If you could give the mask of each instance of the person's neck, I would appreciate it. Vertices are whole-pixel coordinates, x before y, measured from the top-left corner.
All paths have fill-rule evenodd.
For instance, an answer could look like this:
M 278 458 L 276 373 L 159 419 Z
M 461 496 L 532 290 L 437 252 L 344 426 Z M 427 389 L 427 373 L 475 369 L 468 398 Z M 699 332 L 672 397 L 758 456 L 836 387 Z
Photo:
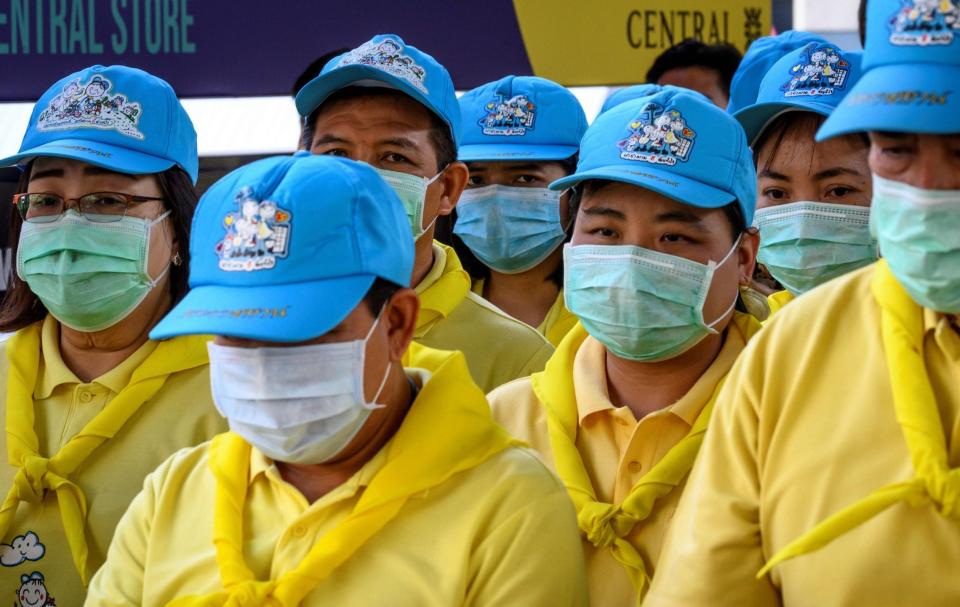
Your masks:
M 83 382 L 89 382 L 103 375 L 118 366 L 149 340 L 149 333 L 163 317 L 171 307 L 171 300 L 169 290 L 158 286 L 132 313 L 114 325 L 104 330 L 93 332 L 81 332 L 60 323 L 59 348 L 64 364 Z
M 533 327 L 540 325 L 555 302 L 560 290 L 558 285 L 549 278 L 559 266 L 562 256 L 562 248 L 558 248 L 544 261 L 530 270 L 515 274 L 503 274 L 491 269 L 489 278 L 484 281 L 483 297 L 511 316 Z
M 670 406 L 682 398 L 694 385 L 714 361 L 722 348 L 725 338 L 725 332 L 718 335 L 709 335 L 694 347 L 675 357 L 664 361 L 650 363 L 626 360 L 606 351 L 606 369 L 609 397 L 614 406 L 627 406 L 638 420 L 654 412 Z
M 411 283 L 414 288 L 420 284 L 433 267 L 434 263 L 434 258 L 432 230 L 420 237 L 415 243 L 415 254 L 413 274 Z
M 348 480 L 376 455 L 398 431 L 415 398 L 403 368 L 398 366 L 398 370 L 393 371 L 379 400 L 387 405 L 372 412 L 357 436 L 335 460 L 319 464 L 301 464 L 275 461 L 276 465 L 283 479 L 299 490 L 309 503 L 313 503 Z

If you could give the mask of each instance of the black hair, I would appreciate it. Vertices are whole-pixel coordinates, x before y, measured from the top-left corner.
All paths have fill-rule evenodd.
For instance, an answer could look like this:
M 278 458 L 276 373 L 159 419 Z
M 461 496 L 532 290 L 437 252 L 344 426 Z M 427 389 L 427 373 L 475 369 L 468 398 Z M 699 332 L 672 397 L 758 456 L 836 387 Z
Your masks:
M 397 292 L 403 288 L 397 284 L 377 276 L 365 295 L 363 301 L 372 315 L 377 316 L 382 310 L 386 304 L 393 296 Z
M 301 149 L 311 150 L 317 120 L 321 112 L 331 104 L 338 102 L 372 97 L 381 98 L 409 98 L 406 94 L 394 89 L 375 87 L 348 86 L 332 94 L 307 116 L 302 129 L 301 140 Z M 437 157 L 437 172 L 441 171 L 456 161 L 456 146 L 451 129 L 438 115 L 424 106 L 424 110 L 430 118 L 431 123 L 429 137 Z
M 776 157 L 785 138 L 792 131 L 798 128 L 806 121 L 816 121 L 815 131 L 825 122 L 826 117 L 812 112 L 799 111 L 801 112 L 788 112 L 780 115 L 764 128 L 752 146 L 755 165 L 759 172 L 769 170 L 771 164 Z M 869 148 L 869 139 L 867 133 L 859 132 L 840 136 L 860 143 L 865 148 Z M 768 143 L 773 146 L 766 163 L 762 168 L 758 166 L 760 152 Z
M 297 78 L 294 83 L 291 90 L 291 96 L 295 97 L 300 90 L 308 83 L 318 76 L 319 76 L 324 66 L 333 59 L 351 50 L 347 48 L 341 48 L 329 52 L 312 61 Z
M 453 247 L 464 268 L 474 281 L 488 279 L 491 273 L 490 268 L 477 258 L 462 240 L 453 231 L 457 218 L 457 213 L 456 209 L 449 215 L 438 218 L 435 224 L 434 237 L 438 241 Z M 566 176 L 575 172 L 578 159 L 578 154 L 572 156 L 558 161 L 539 161 L 544 163 L 555 162 L 562 167 Z M 556 269 L 546 278 L 555 284 L 558 288 L 562 288 L 563 276 L 563 264 L 561 260 Z M 571 219 L 563 242 L 568 242 L 572 235 L 573 214 L 570 214 Z
M 190 228 L 198 197 L 190 177 L 180 167 L 174 167 L 156 175 L 161 191 L 164 208 L 171 212 L 169 217 L 173 225 L 174 235 L 179 245 L 178 251 L 182 264 L 170 266 L 170 290 L 172 305 L 176 305 L 188 292 Z M 0 332 L 13 332 L 43 319 L 47 313 L 46 307 L 14 271 L 6 294 L 0 306 Z M 9 224 L 9 239 L 12 259 L 16 259 L 21 229 L 23 222 L 16 205 L 11 205 Z M 19 179 L 18 192 L 27 192 L 32 166 L 31 162 Z
M 708 45 L 698 40 L 692 39 L 686 39 L 669 48 L 657 57 L 646 75 L 646 82 L 656 84 L 664 74 L 670 70 L 697 66 L 712 70 L 718 74 L 721 87 L 727 97 L 730 93 L 730 84 L 742 58 L 740 51 L 732 45 L 724 43 L 720 44 Z

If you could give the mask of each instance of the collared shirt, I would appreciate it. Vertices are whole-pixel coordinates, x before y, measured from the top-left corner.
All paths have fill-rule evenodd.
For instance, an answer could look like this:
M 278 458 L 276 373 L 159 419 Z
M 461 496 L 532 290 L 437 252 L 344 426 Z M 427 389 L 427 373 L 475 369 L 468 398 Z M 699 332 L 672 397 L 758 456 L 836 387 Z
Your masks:
M 91 571 L 101 566 L 118 521 L 143 484 L 146 475 L 173 453 L 184 447 L 198 444 L 223 431 L 227 426 L 213 406 L 207 365 L 172 374 L 156 396 L 134 415 L 117 435 L 94 452 L 69 479 L 83 490 L 88 508 L 87 539 Z M 129 382 L 134 372 L 156 348 L 158 342 L 148 341 L 114 369 L 89 382 L 81 382 L 63 361 L 59 349 L 59 324 L 49 315 L 43 322 L 41 333 L 41 354 L 34 396 L 35 424 L 41 455 L 49 457 L 55 454 L 113 399 Z M 7 536 L 0 539 L 0 596 L 16 597 L 22 584 L 21 577 L 40 572 L 46 593 L 61 605 L 80 605 L 86 592 L 73 561 L 62 523 L 55 492 L 47 491 L 41 504 L 21 502 Z M 18 469 L 8 463 L 6 432 L 0 435 L 0 492 L 5 496 Z M 0 398 L 6 412 L 6 386 L 9 364 L 5 351 L 0 353 L 0 377 L 4 383 Z M 34 549 L 17 551 L 13 545 L 23 546 L 25 541 Z M 0 348 L 10 347 L 6 341 Z
M 579 421 L 576 445 L 600 500 L 620 504 L 640 478 L 686 435 L 745 345 L 746 340 L 732 324 L 718 356 L 686 394 L 674 404 L 637 420 L 628 407 L 617 407 L 610 400 L 607 386 L 606 351 L 603 344 L 588 336 L 577 352 L 574 362 L 574 382 Z M 528 442 L 553 469 L 554 464 L 546 420 L 546 412 L 533 390 L 528 377 L 503 386 L 489 395 L 495 419 L 514 435 Z M 595 606 L 635 604 L 636 592 L 623 566 L 615 560 L 608 549 L 598 549 L 584 540 L 591 600 Z M 669 526 L 683 487 L 657 500 L 650 517 L 636 526 L 627 538 L 638 550 L 650 574 L 654 575 L 664 535 Z
M 399 514 L 306 596 L 301 607 L 326 605 L 455 606 L 518 605 L 583 606 L 588 602 L 572 507 L 564 489 L 528 448 L 510 447 L 487 460 L 408 500 Z M 88 603 L 91 607 L 135 606 L 162 607 L 174 598 L 218 591 L 221 587 L 212 534 L 216 485 L 208 464 L 208 444 L 176 454 L 152 474 L 120 524 L 107 564 L 93 580 Z M 310 505 L 300 492 L 282 478 L 275 464 L 254 448 L 251 454 L 249 486 L 244 513 L 244 560 L 258 580 L 275 579 L 297 566 L 316 542 L 351 512 L 368 484 L 384 464 L 389 443 L 347 481 Z M 425 372 L 409 370 L 417 382 L 429 381 Z
M 464 353 L 473 379 L 485 392 L 514 379 L 542 370 L 554 348 L 533 328 L 514 318 L 470 291 L 468 286 L 464 297 L 448 315 L 432 325 L 424 335 L 417 335 L 416 340 L 427 347 L 445 350 L 458 350 Z M 425 294 L 432 288 L 440 288 L 438 282 L 448 269 L 448 256 L 459 265 L 452 248 L 433 244 L 434 266 L 415 288 L 418 294 Z
M 914 478 L 915 473 L 901 427 L 896 420 L 888 368 L 880 328 L 880 309 L 871 290 L 873 265 L 835 280 L 789 304 L 763 329 L 735 366 L 721 395 L 697 463 L 688 482 L 687 498 L 681 502 L 646 606 L 668 606 L 883 605 L 947 606 L 960 604 L 960 525 L 929 506 L 899 503 L 815 551 L 781 563 L 759 582 L 754 576 L 770 557 L 825 519 L 883 487 Z M 960 336 L 947 317 L 925 309 L 923 354 L 929 379 L 937 401 L 951 468 L 960 465 Z
M 767 299 L 770 310 L 770 315 L 771 317 L 796 298 L 795 296 L 788 291 L 785 290 L 772 293 Z
M 577 324 L 578 320 L 565 306 L 563 290 L 561 288 L 556 299 L 547 312 L 543 320 L 535 329 L 542 335 L 555 347 L 559 344 L 568 332 Z M 484 279 L 473 280 L 471 291 L 475 294 L 483 297 Z

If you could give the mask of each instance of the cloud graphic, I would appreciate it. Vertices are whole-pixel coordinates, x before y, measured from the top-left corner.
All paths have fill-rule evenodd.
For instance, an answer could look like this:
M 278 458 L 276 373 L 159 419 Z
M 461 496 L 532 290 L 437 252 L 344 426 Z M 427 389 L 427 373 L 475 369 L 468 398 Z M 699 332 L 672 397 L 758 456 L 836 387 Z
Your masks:
M 10 545 L 0 544 L 0 564 L 7 567 L 14 567 L 27 560 L 34 561 L 40 560 L 45 555 L 45 547 L 39 540 L 38 536 L 34 532 L 30 531 L 24 535 L 14 538 Z

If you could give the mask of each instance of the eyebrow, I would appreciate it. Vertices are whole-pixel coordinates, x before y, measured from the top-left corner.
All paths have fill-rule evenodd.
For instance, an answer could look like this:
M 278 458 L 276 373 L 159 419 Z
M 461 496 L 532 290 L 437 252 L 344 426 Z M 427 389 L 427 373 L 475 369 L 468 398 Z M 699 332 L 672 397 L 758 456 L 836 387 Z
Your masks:
M 324 134 L 314 139 L 312 143 L 314 145 L 320 144 L 337 143 L 341 143 L 345 144 L 350 143 L 345 139 L 329 134 Z
M 768 178 L 785 181 L 791 181 L 789 177 L 787 176 L 768 169 L 765 169 L 759 173 L 758 177 Z
M 599 206 L 595 206 L 597 207 L 583 208 L 582 211 L 585 215 L 598 216 L 605 216 L 620 219 L 626 221 L 626 215 L 622 212 L 614 208 Z
M 405 137 L 395 137 L 378 142 L 382 145 L 391 145 L 407 149 L 419 150 L 420 147 L 417 143 L 410 139 Z
M 848 167 L 835 167 L 818 172 L 812 178 L 817 181 L 843 175 L 847 175 L 859 177 L 863 176 L 860 172 Z
M 83 175 L 92 175 L 97 176 L 101 175 L 118 176 L 126 178 L 133 181 L 139 180 L 139 176 L 115 171 L 100 167 L 91 165 L 84 168 Z M 47 169 L 31 172 L 30 179 L 39 179 L 49 177 L 64 177 L 65 171 L 61 168 L 51 168 Z
M 657 214 L 654 221 L 658 223 L 673 222 L 679 222 L 684 223 L 697 230 L 704 233 L 708 231 L 701 217 L 692 212 L 681 210 L 676 210 Z

